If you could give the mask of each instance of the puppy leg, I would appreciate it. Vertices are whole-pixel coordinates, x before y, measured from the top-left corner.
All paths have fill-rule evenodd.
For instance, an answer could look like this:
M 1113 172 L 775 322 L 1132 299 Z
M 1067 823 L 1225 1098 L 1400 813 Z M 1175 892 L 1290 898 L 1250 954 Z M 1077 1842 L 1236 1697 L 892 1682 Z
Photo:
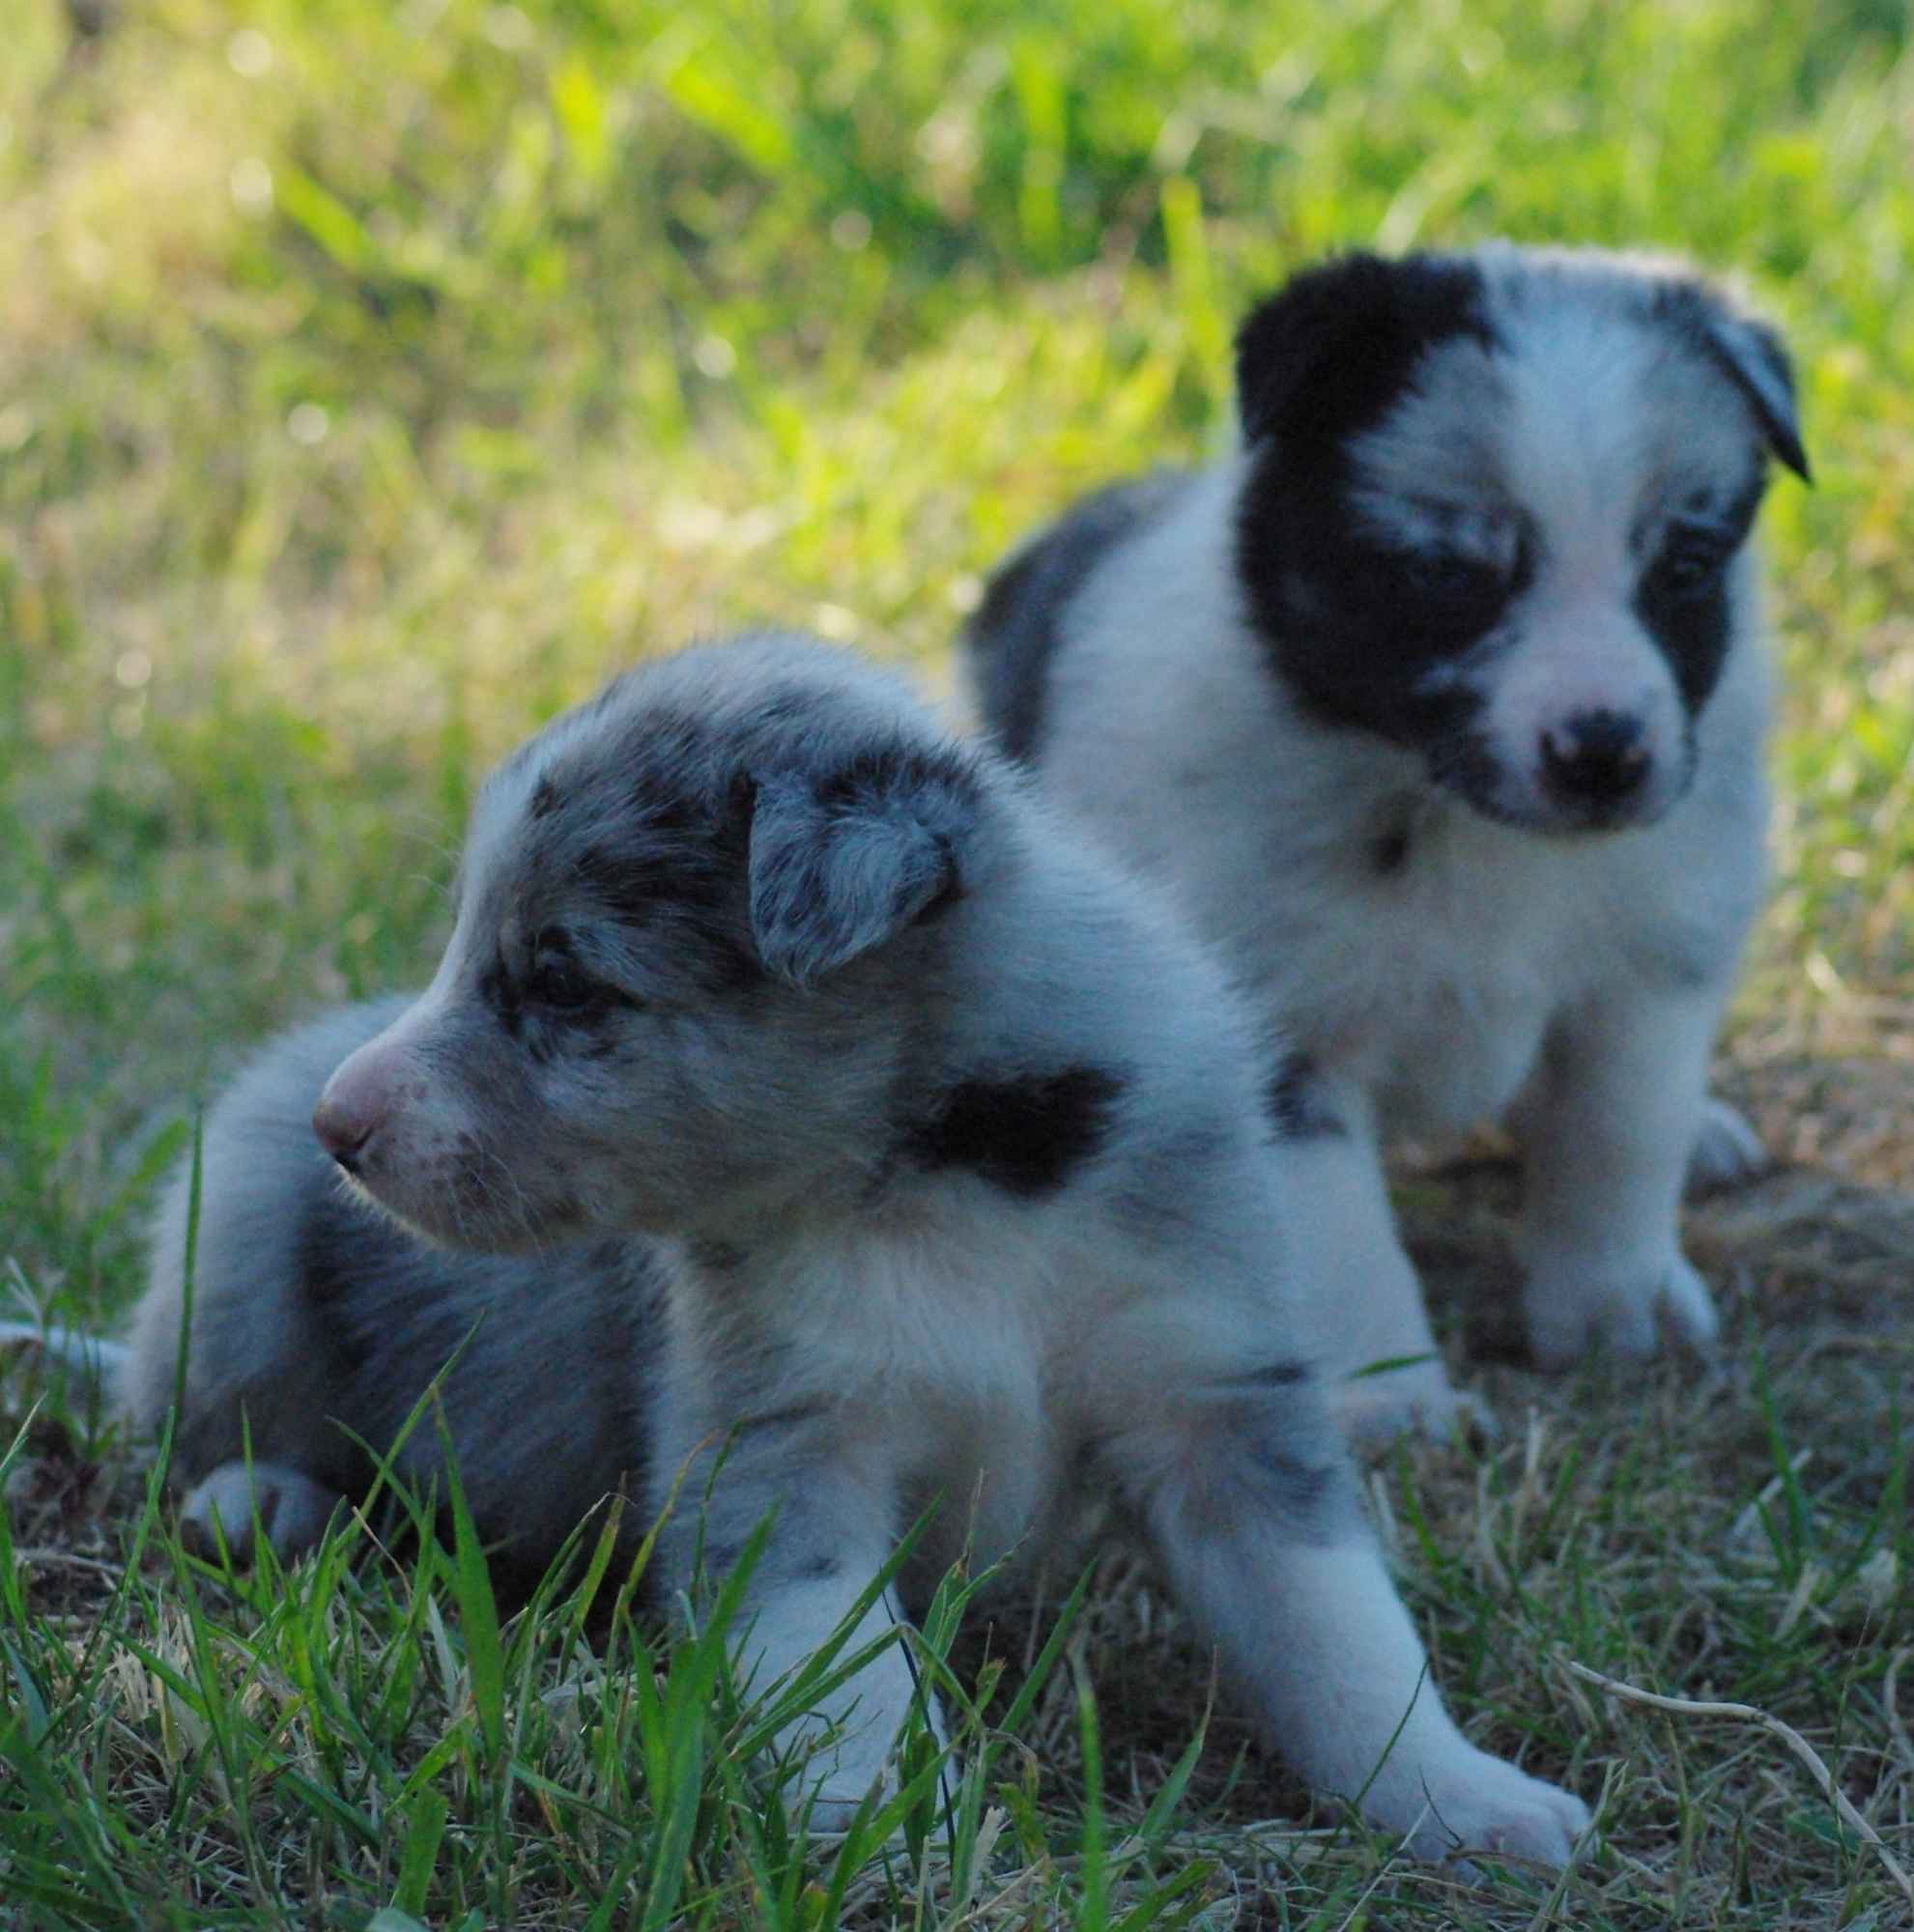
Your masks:
M 194 1486 L 180 1506 L 180 1522 L 187 1537 L 207 1551 L 215 1548 L 221 1536 L 235 1560 L 247 1561 L 253 1553 L 254 1516 L 266 1540 L 281 1559 L 291 1558 L 317 1545 L 341 1494 L 298 1469 L 271 1463 L 235 1461 L 221 1463 Z
M 1527 1274 L 1524 1302 L 1532 1350 L 1543 1366 L 1564 1367 L 1599 1341 L 1633 1358 L 1651 1356 L 1658 1347 L 1658 1316 L 1680 1338 L 1698 1347 L 1710 1344 L 1719 1326 L 1708 1290 L 1678 1247 L 1677 1211 L 1684 1177 L 1704 1118 L 1706 1069 L 1717 1015 L 1716 1003 L 1644 995 L 1609 1001 L 1568 1016 L 1553 1033 L 1537 1071 L 1511 1119 L 1525 1152 L 1525 1202 L 1517 1247 Z
M 1243 1377 L 1230 1388 L 1118 1444 L 1130 1491 L 1185 1607 L 1249 1696 L 1270 1743 L 1317 1788 L 1357 1802 L 1373 1823 L 1404 1835 L 1414 1856 L 1437 1859 L 1466 1848 L 1505 1851 L 1560 1866 L 1590 1819 L 1579 1799 L 1474 1747 L 1458 1730 L 1428 1675 L 1428 1660 L 1359 1512 L 1351 1474 L 1309 1383 L 1261 1388 Z
M 759 1693 L 801 1667 L 846 1618 L 896 1548 L 896 1475 L 878 1442 L 846 1440 L 840 1416 L 808 1406 L 732 1428 L 723 1449 L 699 1448 L 724 1440 L 724 1425 L 699 1429 L 680 1413 L 666 1418 L 657 1467 L 668 1482 L 690 1462 L 678 1508 L 661 1542 L 663 1573 L 675 1599 L 692 1590 L 700 1575 L 715 1580 L 732 1569 L 748 1538 L 768 1516 L 773 1519 L 770 1537 L 752 1577 L 735 1639 L 740 1677 Z M 812 1764 L 812 1824 L 821 1830 L 843 1829 L 871 1789 L 884 1781 L 894 1743 L 909 1710 L 914 1685 L 902 1651 L 895 1643 L 787 1727 L 781 1742 L 793 1747 L 830 1731 L 837 1737 Z M 905 1619 L 893 1592 L 887 1590 L 868 1610 L 839 1657 L 847 1657 Z
M 1494 1421 L 1476 1399 L 1452 1388 L 1431 1329 L 1420 1282 L 1395 1233 L 1373 1117 L 1366 1097 L 1355 1087 L 1291 1071 L 1282 1083 L 1282 1104 L 1273 1109 L 1284 1195 L 1284 1221 L 1303 1350 L 1318 1365 L 1344 1435 L 1359 1446 L 1380 1446 L 1410 1430 L 1444 1437 L 1459 1424 L 1490 1432 Z

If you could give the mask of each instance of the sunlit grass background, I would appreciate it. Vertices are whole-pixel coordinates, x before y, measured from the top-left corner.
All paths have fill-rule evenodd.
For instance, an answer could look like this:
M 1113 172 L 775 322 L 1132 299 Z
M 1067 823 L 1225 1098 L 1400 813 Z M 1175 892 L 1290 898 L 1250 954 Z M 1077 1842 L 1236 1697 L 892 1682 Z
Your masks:
M 1796 346 L 1815 490 L 1782 479 L 1763 517 L 1788 683 L 1777 893 L 1737 1023 L 1753 1059 L 1828 1049 L 1892 1062 L 1913 1042 L 1914 789 L 1914 67 L 1903 5 L 1558 0 L 1322 8 L 1288 0 L 651 1 L 0 0 L 0 1262 L 24 1296 L 102 1322 L 134 1288 L 139 1207 L 189 1096 L 248 1039 L 319 1003 L 420 978 L 430 963 L 465 800 L 491 757 L 631 656 L 748 621 L 796 621 L 947 675 L 949 639 L 1004 546 L 1087 485 L 1201 452 L 1227 433 L 1231 325 L 1252 295 L 1326 249 L 1517 239 L 1673 246 L 1739 278 Z M 1867 1145 L 1879 1172 L 1910 1175 L 1893 1084 Z

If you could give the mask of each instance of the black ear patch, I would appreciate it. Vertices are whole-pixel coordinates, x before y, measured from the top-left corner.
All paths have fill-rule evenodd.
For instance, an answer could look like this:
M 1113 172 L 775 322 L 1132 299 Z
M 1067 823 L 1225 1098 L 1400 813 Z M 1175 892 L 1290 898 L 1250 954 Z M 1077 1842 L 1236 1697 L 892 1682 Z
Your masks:
M 1465 261 L 1428 255 L 1392 260 L 1355 252 L 1300 274 L 1249 315 L 1237 336 L 1236 358 L 1240 414 L 1245 440 L 1277 434 L 1308 443 L 1343 435 L 1375 419 L 1406 385 L 1428 348 L 1461 333 L 1494 341 L 1482 305 L 1483 282 L 1478 269 Z
M 776 770 L 757 778 L 749 838 L 750 917 L 754 940 L 765 969 L 800 988 L 893 937 L 961 888 L 961 848 L 975 820 L 979 788 L 973 768 L 957 751 L 894 744 L 868 750 L 823 774 Z

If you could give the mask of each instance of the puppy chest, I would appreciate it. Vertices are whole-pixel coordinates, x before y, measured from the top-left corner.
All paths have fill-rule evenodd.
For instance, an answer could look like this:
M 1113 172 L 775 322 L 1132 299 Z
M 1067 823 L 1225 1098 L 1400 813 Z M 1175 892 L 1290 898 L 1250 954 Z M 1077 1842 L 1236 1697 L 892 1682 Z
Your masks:
M 1042 1288 L 1021 1255 L 1008 1254 L 982 1230 L 963 1242 L 888 1244 L 846 1255 L 836 1268 L 808 1269 L 805 1289 L 784 1311 L 788 1347 L 809 1365 L 805 1379 L 877 1420 L 915 1501 L 937 1501 L 942 1520 L 973 1521 L 979 1544 L 1014 1542 L 1054 1482 L 1057 1459 L 1045 1375 Z
M 1320 931 L 1312 985 L 1297 988 L 1296 1010 L 1308 1013 L 1312 1046 L 1327 1065 L 1339 1065 L 1376 1095 L 1389 1127 L 1402 1133 L 1454 1132 L 1503 1110 L 1528 1074 L 1551 1018 L 1580 977 L 1572 921 L 1555 895 L 1501 892 L 1484 867 L 1472 877 L 1437 876 L 1420 891 L 1414 878 L 1350 895 Z

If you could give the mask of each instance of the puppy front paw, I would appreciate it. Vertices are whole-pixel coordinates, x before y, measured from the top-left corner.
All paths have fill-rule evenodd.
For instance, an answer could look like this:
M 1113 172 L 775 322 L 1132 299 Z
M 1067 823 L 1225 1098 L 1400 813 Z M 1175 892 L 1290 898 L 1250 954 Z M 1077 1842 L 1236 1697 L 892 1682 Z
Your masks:
M 804 1813 L 814 1833 L 841 1833 L 849 1829 L 859 1809 L 874 1792 L 881 1801 L 894 1795 L 899 1779 L 898 1753 L 914 1690 L 900 1650 L 891 1650 L 874 1660 L 845 1690 L 861 1694 L 846 1698 L 840 1709 L 811 1712 L 785 1728 L 778 1739 L 781 1751 L 806 1758 L 787 1788 L 787 1803 L 793 1814 Z M 931 1736 L 940 1749 L 948 1738 L 940 1708 L 933 1698 L 928 1711 Z
M 1718 1334 L 1719 1321 L 1709 1290 L 1698 1271 L 1676 1251 L 1656 1258 L 1626 1262 L 1563 1260 L 1531 1264 L 1524 1293 L 1524 1306 L 1531 1350 L 1538 1367 L 1561 1370 L 1579 1361 L 1592 1347 L 1603 1346 L 1629 1359 L 1646 1360 L 1659 1352 L 1664 1330 L 1691 1348 L 1706 1350 Z
M 1592 1822 L 1588 1807 L 1576 1796 L 1460 1741 L 1453 1761 L 1421 1765 L 1417 1783 L 1390 1807 L 1406 1814 L 1388 1818 L 1374 1808 L 1375 1822 L 1407 1834 L 1407 1846 L 1414 1857 L 1437 1861 L 1473 1852 L 1509 1854 L 1557 1869 L 1568 1862 L 1577 1840 Z
M 1331 1397 L 1332 1410 L 1344 1437 L 1359 1454 L 1383 1450 L 1406 1435 L 1436 1441 L 1447 1440 L 1458 1431 L 1482 1440 L 1495 1441 L 1500 1431 L 1493 1412 L 1473 1394 L 1453 1387 L 1439 1357 L 1432 1357 L 1374 1374 L 1358 1374 L 1337 1384 Z
M 243 1562 L 253 1555 L 254 1519 L 277 1556 L 288 1559 L 316 1545 L 340 1499 L 338 1493 L 297 1469 L 270 1463 L 234 1461 L 218 1465 L 190 1491 L 180 1509 L 180 1525 L 187 1540 L 209 1553 L 216 1549 L 221 1534 L 233 1558 Z
M 1773 1166 L 1771 1155 L 1749 1122 L 1728 1103 L 1710 1096 L 1691 1151 L 1685 1178 L 1685 1192 L 1691 1196 L 1747 1183 Z

